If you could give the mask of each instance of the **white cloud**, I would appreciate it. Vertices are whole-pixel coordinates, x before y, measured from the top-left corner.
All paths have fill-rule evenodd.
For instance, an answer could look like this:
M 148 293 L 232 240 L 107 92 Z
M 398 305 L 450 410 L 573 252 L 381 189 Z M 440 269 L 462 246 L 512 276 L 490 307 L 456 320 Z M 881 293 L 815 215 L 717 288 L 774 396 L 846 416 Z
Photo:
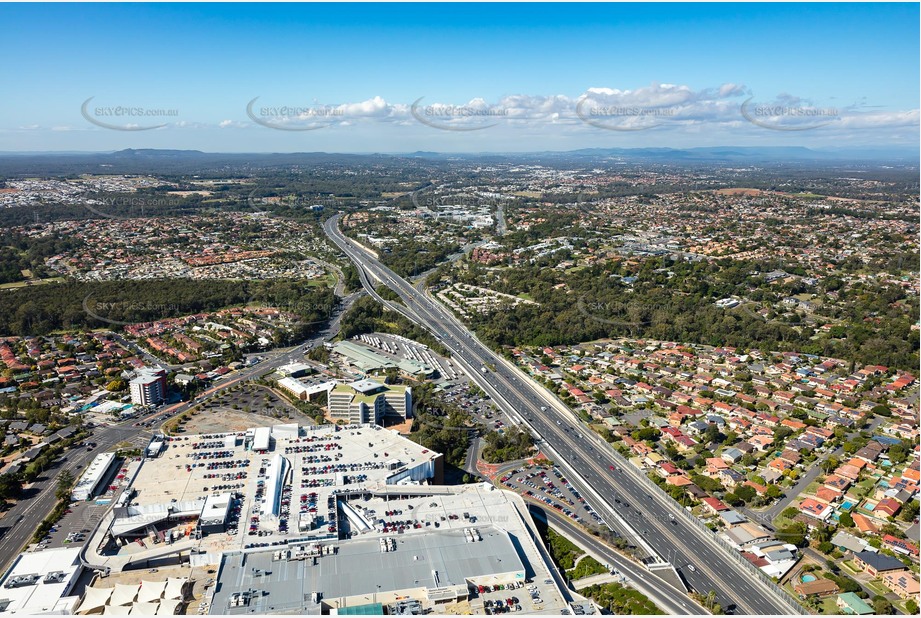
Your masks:
M 348 103 L 337 105 L 336 110 L 342 113 L 343 116 L 353 117 L 369 117 L 380 118 L 389 116 L 393 111 L 393 107 L 386 102 L 381 96 L 376 96 L 371 99 L 356 103 Z
M 754 122 L 743 113 L 742 105 L 759 106 L 760 120 L 769 106 L 806 109 L 830 107 L 787 92 L 781 92 L 771 98 L 754 96 L 744 84 L 728 82 L 709 88 L 695 89 L 683 84 L 660 83 L 629 89 L 601 85 L 591 86 L 579 95 L 507 94 L 494 101 L 476 95 L 464 101 L 448 101 L 428 96 L 408 98 L 404 101 L 389 101 L 378 95 L 364 100 L 316 104 L 294 115 L 270 115 L 263 124 L 280 128 L 319 128 L 337 126 L 360 130 L 372 123 L 409 128 L 423 126 L 462 131 L 486 127 L 553 131 L 564 125 L 573 131 L 596 132 L 600 129 L 633 130 L 654 128 L 698 134 L 705 130 L 760 131 L 774 127 L 802 126 L 806 123 L 816 123 L 815 117 L 805 118 L 786 112 L 760 123 Z M 822 121 L 822 128 L 877 128 L 918 126 L 918 110 L 869 112 L 865 105 L 856 105 L 840 109 L 830 122 Z M 220 128 L 254 125 L 225 120 L 219 123 Z M 268 99 L 259 101 L 259 106 L 274 109 Z

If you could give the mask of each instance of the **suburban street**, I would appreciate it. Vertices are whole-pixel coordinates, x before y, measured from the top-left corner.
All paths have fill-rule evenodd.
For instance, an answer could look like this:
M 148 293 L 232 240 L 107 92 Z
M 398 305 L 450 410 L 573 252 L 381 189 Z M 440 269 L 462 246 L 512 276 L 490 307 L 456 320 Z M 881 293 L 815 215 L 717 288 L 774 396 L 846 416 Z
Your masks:
M 833 451 L 829 451 L 820 456 L 799 479 L 793 487 L 786 491 L 784 497 L 776 502 L 768 508 L 760 511 L 744 508 L 743 512 L 753 520 L 769 526 L 773 526 L 772 522 L 779 516 L 782 511 L 794 503 L 802 492 L 823 473 L 822 464 L 831 457 L 840 457 L 843 453 L 843 448 L 839 447 Z M 882 418 L 874 417 L 865 429 L 872 434 L 882 422 Z M 858 435 L 860 431 L 853 431 L 846 437 L 850 439 Z
M 688 520 L 677 503 L 652 493 L 638 471 L 628 469 L 621 458 L 595 434 L 583 426 L 572 413 L 519 370 L 484 346 L 448 311 L 417 290 L 340 232 L 336 215 L 324 224 L 325 232 L 353 261 L 369 294 L 388 307 L 431 329 L 448 348 L 474 381 L 514 418 L 520 418 L 544 443 L 541 449 L 551 451 L 560 465 L 570 471 L 571 479 L 585 495 L 598 496 L 598 510 L 609 524 L 622 517 L 643 537 L 639 540 L 628 530 L 619 530 L 631 544 L 649 543 L 659 555 L 675 566 L 693 589 L 704 594 L 714 590 L 718 603 L 727 610 L 753 614 L 794 614 L 800 612 L 792 602 L 761 581 L 757 576 L 698 526 Z M 396 292 L 404 304 L 386 301 L 374 292 L 373 278 Z

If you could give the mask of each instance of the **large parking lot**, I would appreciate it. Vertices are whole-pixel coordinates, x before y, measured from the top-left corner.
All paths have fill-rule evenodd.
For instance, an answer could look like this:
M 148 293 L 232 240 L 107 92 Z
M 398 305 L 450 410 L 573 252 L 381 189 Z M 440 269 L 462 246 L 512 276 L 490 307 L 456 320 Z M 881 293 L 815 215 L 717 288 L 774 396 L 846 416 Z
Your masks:
M 51 529 L 50 533 L 36 546 L 35 550 L 81 545 L 85 542 L 109 508 L 112 501 L 116 500 L 126 486 L 127 480 L 136 469 L 139 464 L 139 458 L 125 461 L 111 473 L 110 478 L 106 479 L 103 490 L 92 500 L 72 503 L 64 515 Z
M 239 432 L 168 437 L 160 457 L 146 460 L 133 485 L 132 505 L 151 514 L 169 506 L 183 513 L 205 500 L 227 494 L 232 495 L 231 518 L 226 532 L 210 534 L 199 540 L 202 549 L 213 550 L 281 544 L 290 539 L 339 532 L 335 500 L 330 493 L 341 485 L 387 478 L 407 467 L 411 468 L 430 460 L 436 455 L 383 429 L 328 426 L 298 429 L 295 425 L 277 426 L 272 438 L 273 448 L 268 452 L 253 451 L 253 433 Z M 178 523 L 164 535 L 167 543 L 174 532 L 181 539 L 194 533 L 194 526 Z M 120 549 L 118 553 L 135 553 L 148 549 L 150 539 L 138 539 Z
M 557 466 L 547 467 L 534 464 L 518 468 L 499 478 L 500 482 L 509 488 L 523 494 L 527 497 L 541 502 L 580 523 L 599 524 L 603 521 L 586 500 L 569 482 Z
M 472 416 L 475 423 L 481 423 L 489 429 L 501 432 L 505 431 L 508 421 L 507 415 L 498 408 L 488 395 L 476 388 L 472 388 L 470 383 L 465 380 L 453 385 L 446 386 L 440 394 L 440 398 L 455 405 Z

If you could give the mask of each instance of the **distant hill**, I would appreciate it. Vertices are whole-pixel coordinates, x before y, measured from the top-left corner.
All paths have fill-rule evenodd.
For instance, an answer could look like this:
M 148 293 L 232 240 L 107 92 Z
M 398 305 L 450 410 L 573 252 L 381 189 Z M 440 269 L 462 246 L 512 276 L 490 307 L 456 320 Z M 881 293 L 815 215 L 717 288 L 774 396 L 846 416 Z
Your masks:
M 314 152 L 288 153 L 210 153 L 196 150 L 156 149 L 127 149 L 113 152 L 79 153 L 0 153 L 0 175 L 9 176 L 34 174 L 125 173 L 150 173 L 179 174 L 232 171 L 242 173 L 263 169 L 289 168 L 293 166 L 347 166 L 364 164 L 388 164 L 397 167 L 413 165 L 413 161 L 426 160 L 435 165 L 445 165 L 451 161 L 520 162 L 579 165 L 602 164 L 611 162 L 669 164 L 695 167 L 718 164 L 729 165 L 764 165 L 780 167 L 815 164 L 821 166 L 852 163 L 905 165 L 916 166 L 919 161 L 918 150 L 887 148 L 838 149 L 813 149 L 796 146 L 767 146 L 763 147 L 723 146 L 688 148 L 590 148 L 567 151 L 551 151 L 527 153 L 445 153 L 433 152 L 353 154 Z
M 918 150 L 902 149 L 840 149 L 836 150 L 824 149 L 820 150 L 797 146 L 736 147 L 732 146 L 700 147 L 683 149 L 663 148 L 596 148 L 571 151 L 570 155 L 594 157 L 617 157 L 664 161 L 721 161 L 756 162 L 872 160 L 905 160 L 914 154 L 914 161 L 918 160 Z

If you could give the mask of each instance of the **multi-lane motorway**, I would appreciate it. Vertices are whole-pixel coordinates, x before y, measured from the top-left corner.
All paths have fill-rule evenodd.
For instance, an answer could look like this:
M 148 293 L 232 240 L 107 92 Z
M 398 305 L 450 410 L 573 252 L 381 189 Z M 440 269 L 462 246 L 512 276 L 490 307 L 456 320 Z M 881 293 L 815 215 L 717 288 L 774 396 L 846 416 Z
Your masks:
M 649 572 L 602 543 L 598 543 L 595 538 L 566 517 L 550 509 L 535 507 L 531 514 L 547 522 L 583 547 L 590 547 L 593 554 L 628 578 L 636 589 L 642 592 L 654 602 L 657 606 L 673 615 L 696 614 L 706 614 L 706 610 L 673 586 L 660 578 L 654 573 Z
M 705 531 L 688 520 L 677 503 L 652 492 L 636 471 L 627 469 L 613 451 L 592 432 L 576 420 L 574 415 L 522 372 L 481 344 L 469 330 L 444 308 L 383 265 L 368 251 L 342 234 L 338 227 L 340 214 L 324 223 L 325 234 L 353 261 L 368 292 L 379 302 L 430 329 L 451 351 L 453 356 L 476 383 L 513 417 L 518 417 L 542 442 L 542 448 L 550 450 L 558 456 L 559 463 L 570 470 L 571 479 L 586 497 L 594 495 L 603 502 L 595 507 L 609 523 L 625 519 L 642 539 L 627 539 L 632 542 L 651 546 L 658 555 L 672 563 L 692 588 L 704 594 L 713 590 L 721 607 L 749 614 L 794 614 L 803 613 L 754 575 Z M 373 291 L 378 281 L 398 294 L 403 304 L 386 301 Z

